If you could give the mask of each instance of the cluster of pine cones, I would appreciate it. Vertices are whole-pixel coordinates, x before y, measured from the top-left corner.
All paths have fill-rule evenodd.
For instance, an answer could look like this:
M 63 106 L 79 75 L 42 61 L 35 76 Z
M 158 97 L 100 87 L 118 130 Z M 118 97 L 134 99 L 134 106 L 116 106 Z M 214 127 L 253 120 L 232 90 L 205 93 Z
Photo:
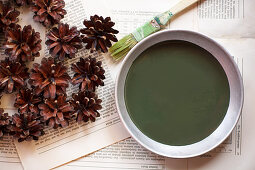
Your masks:
M 10 116 L 0 108 L 0 138 L 5 134 L 10 134 L 17 138 L 19 142 L 26 140 L 37 140 L 40 136 L 44 135 L 44 127 L 47 126 L 54 128 L 63 127 L 67 127 L 71 119 L 76 119 L 77 123 L 86 122 L 89 120 L 94 121 L 100 115 L 98 111 L 102 108 L 101 104 L 102 100 L 98 98 L 95 92 L 97 87 L 104 85 L 105 73 L 101 62 L 92 57 L 82 58 L 76 63 L 72 65 L 72 69 L 75 75 L 71 78 L 68 74 L 67 69 L 63 62 L 66 59 L 75 57 L 75 53 L 82 48 L 82 41 L 87 49 L 91 49 L 91 51 L 98 51 L 107 52 L 107 48 L 111 46 L 111 41 L 117 42 L 115 35 L 119 32 L 111 27 L 115 26 L 110 17 L 105 18 L 97 16 L 91 16 L 90 20 L 84 20 L 85 28 L 79 31 L 76 27 L 71 27 L 67 24 L 59 23 L 66 13 L 64 0 L 13 0 L 19 6 L 30 6 L 32 10 L 35 14 L 33 18 L 47 27 L 58 26 L 51 28 L 47 35 L 47 39 L 46 43 L 52 57 L 42 59 L 41 64 L 34 63 L 30 73 L 26 66 L 26 62 L 34 61 L 35 57 L 40 57 L 41 44 L 40 33 L 35 31 L 30 25 L 22 27 L 17 24 L 20 13 L 11 3 L 3 4 L 0 0 L 0 33 L 5 34 L 5 44 L 4 42 L 5 53 L 9 56 L 0 62 L 0 94 L 17 92 L 14 106 L 18 109 L 18 113 Z M 72 99 L 67 100 L 66 90 L 70 82 L 74 85 L 79 85 L 79 92 L 72 95 Z

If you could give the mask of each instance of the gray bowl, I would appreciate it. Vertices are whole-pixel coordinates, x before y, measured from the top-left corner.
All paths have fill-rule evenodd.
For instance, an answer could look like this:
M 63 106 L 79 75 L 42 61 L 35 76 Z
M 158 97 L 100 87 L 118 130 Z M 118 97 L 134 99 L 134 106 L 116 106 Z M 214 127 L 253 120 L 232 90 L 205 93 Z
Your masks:
M 239 118 L 242 109 L 243 101 L 243 85 L 241 76 L 238 68 L 231 56 L 223 47 L 213 40 L 201 34 L 189 31 L 179 30 L 171 31 L 170 29 L 165 31 L 161 31 L 150 36 L 146 38 L 137 44 L 128 54 L 124 60 L 120 71 L 117 78 L 116 88 L 115 91 L 117 107 L 119 115 L 124 125 L 133 138 L 137 141 L 143 146 L 149 150 L 160 155 L 175 158 L 185 158 L 197 156 L 205 153 L 211 150 L 216 147 L 221 143 L 228 137 L 235 126 Z M 130 117 L 126 108 L 124 96 L 124 92 L 125 80 L 130 67 L 135 59 L 145 50 L 151 46 L 160 42 L 168 40 L 182 40 L 190 42 L 199 46 L 203 48 L 212 54 L 219 62 L 222 66 L 227 76 L 229 82 L 230 90 L 230 101 L 228 109 L 226 114 L 222 122 L 219 126 L 214 132 L 204 139 L 196 143 L 188 145 L 182 146 L 172 146 L 160 143 L 148 137 L 141 132 L 132 121 Z

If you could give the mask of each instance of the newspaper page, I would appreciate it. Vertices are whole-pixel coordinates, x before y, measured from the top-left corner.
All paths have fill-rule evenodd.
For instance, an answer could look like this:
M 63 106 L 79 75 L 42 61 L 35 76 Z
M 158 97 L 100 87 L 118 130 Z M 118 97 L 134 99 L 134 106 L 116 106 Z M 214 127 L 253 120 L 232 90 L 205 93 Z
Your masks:
M 83 156 L 124 139 L 130 136 L 129 135 L 121 123 L 116 110 L 114 95 L 114 82 L 106 65 L 102 54 L 95 53 L 91 54 L 88 50 L 82 49 L 77 53 L 76 58 L 68 60 L 65 63 L 69 70 L 69 74 L 73 74 L 71 70 L 71 64 L 78 61 L 80 57 L 87 57 L 91 55 L 95 57 L 103 63 L 103 66 L 106 72 L 105 75 L 106 79 L 104 80 L 105 86 L 98 88 L 98 96 L 103 100 L 102 105 L 103 109 L 100 110 L 100 117 L 94 122 L 89 122 L 78 124 L 73 120 L 67 128 L 49 129 L 45 130 L 46 134 L 37 141 L 19 143 L 15 141 L 16 146 L 24 169 L 31 170 L 37 169 L 38 170 L 42 169 L 43 170 L 53 168 Z M 83 20 L 87 17 L 86 12 L 87 7 L 84 6 L 84 1 L 72 0 L 66 0 L 66 6 L 67 14 L 62 22 L 71 24 L 73 26 L 81 28 Z M 70 86 L 67 91 L 68 96 L 78 91 L 78 86 Z M 43 56 L 49 56 L 45 51 L 45 54 L 41 54 L 41 58 L 36 60 L 38 63 Z M 27 19 L 22 17 L 24 21 Z M 45 36 L 44 41 L 45 43 Z

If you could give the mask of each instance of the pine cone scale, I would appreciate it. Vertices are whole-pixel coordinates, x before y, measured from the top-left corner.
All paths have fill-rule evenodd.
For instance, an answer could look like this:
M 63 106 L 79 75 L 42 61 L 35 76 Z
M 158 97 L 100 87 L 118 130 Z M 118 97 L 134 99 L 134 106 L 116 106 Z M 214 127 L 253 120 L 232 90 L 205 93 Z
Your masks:
M 39 84 L 41 84 L 39 87 L 42 89 L 46 87 L 52 83 L 47 79 L 46 80 Z
M 47 11 L 46 9 L 42 8 L 36 13 L 39 15 L 41 15 Z
M 58 42 L 58 46 L 57 44 L 51 54 L 54 58 L 60 51 L 62 47 Z
M 0 80 L 0 85 L 2 85 L 6 83 L 7 81 L 8 83 L 9 77 L 6 77 Z
M 56 47 L 56 46 L 60 44 L 57 42 L 53 42 L 53 43 L 49 45 L 49 49 Z M 48 45 L 47 43 L 46 45 Z
M 49 86 L 50 98 L 55 98 L 56 90 L 56 86 L 54 84 L 50 84 Z
M 62 110 L 64 112 L 71 112 L 75 110 L 73 108 L 69 103 L 65 105 L 61 107 L 60 106 L 60 110 Z
M 74 76 L 72 80 L 72 83 L 75 84 L 79 84 L 83 82 L 83 77 L 79 75 L 75 76 Z
M 13 80 L 23 86 L 25 85 L 25 83 L 21 77 L 13 75 L 12 78 Z
M 68 86 L 69 83 L 67 82 L 65 78 L 55 78 L 55 82 L 57 86 L 58 85 Z
M 60 122 L 64 120 L 64 116 L 62 112 L 57 112 L 57 118 L 59 119 L 59 123 Z

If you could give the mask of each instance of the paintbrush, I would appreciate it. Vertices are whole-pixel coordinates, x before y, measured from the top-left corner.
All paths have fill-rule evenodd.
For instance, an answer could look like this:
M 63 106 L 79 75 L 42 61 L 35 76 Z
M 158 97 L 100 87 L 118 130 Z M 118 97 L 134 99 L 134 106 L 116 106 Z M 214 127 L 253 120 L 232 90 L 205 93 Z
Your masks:
M 143 39 L 151 34 L 160 30 L 163 29 L 173 16 L 177 14 L 185 9 L 191 5 L 199 1 L 200 0 L 182 0 L 174 6 L 169 10 L 159 15 L 158 15 L 151 20 L 135 30 L 134 32 L 126 36 L 121 39 L 110 48 L 109 51 L 114 60 L 118 60 L 122 58 L 139 42 Z

